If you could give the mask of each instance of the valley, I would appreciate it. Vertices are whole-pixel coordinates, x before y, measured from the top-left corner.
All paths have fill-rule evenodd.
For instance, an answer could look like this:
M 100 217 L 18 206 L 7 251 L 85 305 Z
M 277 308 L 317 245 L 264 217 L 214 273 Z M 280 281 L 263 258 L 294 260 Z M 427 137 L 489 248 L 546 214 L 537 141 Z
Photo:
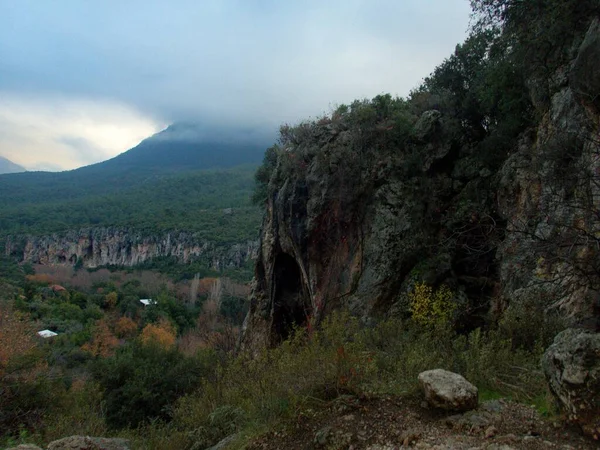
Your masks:
M 472 0 L 468 36 L 405 96 L 382 93 L 334 104 L 325 113 L 287 123 L 288 109 L 266 96 L 254 105 L 276 105 L 283 122 L 276 137 L 252 127 L 212 127 L 179 121 L 111 160 L 61 173 L 30 172 L 0 175 L 0 446 L 15 450 L 245 449 L 386 450 L 413 448 L 437 450 L 594 449 L 600 439 L 600 82 L 600 5 L 597 0 L 508 1 Z M 216 117 L 232 95 L 236 97 L 234 117 L 252 94 L 240 88 L 220 95 Z M 318 84 L 308 65 L 301 66 L 302 77 Z M 252 84 L 254 71 L 243 72 L 244 86 Z M 334 79 L 353 74 L 347 65 Z M 304 97 L 293 90 L 300 111 Z M 218 77 L 224 83 L 239 72 Z M 311 31 L 320 28 L 310 15 Z

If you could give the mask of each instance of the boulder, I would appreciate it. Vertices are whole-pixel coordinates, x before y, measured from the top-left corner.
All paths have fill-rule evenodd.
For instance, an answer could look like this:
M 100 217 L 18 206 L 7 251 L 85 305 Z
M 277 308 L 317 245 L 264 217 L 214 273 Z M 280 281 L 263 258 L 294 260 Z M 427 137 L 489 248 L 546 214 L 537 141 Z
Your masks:
M 581 426 L 585 434 L 592 436 L 596 439 L 600 439 L 600 334 L 590 330 L 572 328 L 559 333 L 552 344 L 545 352 L 542 359 L 542 367 L 550 389 L 564 410 L 568 413 L 569 419 Z
M 130 449 L 128 440 L 123 439 L 81 436 L 72 436 L 51 442 L 48 446 L 48 450 L 128 450 Z
M 42 450 L 41 448 L 35 445 L 31 444 L 21 444 L 16 447 L 7 448 L 6 450 Z
M 418 377 L 420 385 L 424 393 L 428 404 L 434 407 L 452 411 L 467 411 L 477 408 L 478 404 L 478 389 L 461 375 L 441 369 L 436 369 L 420 373 Z

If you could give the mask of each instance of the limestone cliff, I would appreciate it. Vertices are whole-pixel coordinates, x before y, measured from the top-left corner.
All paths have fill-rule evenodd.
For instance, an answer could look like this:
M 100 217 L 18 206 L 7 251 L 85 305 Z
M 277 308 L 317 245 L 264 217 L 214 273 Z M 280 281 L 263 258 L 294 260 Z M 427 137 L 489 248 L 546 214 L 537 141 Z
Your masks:
M 330 311 L 343 305 L 367 321 L 381 314 L 408 314 L 408 295 L 417 281 L 433 286 L 445 285 L 451 287 L 457 307 L 456 326 L 468 330 L 485 323 L 513 303 L 542 305 L 542 311 L 559 310 L 575 324 L 598 319 L 600 279 L 600 162 L 599 113 L 600 22 L 589 17 L 584 27 L 566 47 L 564 61 L 548 75 L 531 75 L 525 80 L 527 107 L 532 118 L 511 140 L 500 134 L 489 136 L 495 117 L 480 119 L 477 127 L 468 125 L 469 116 L 460 117 L 439 98 L 423 92 L 407 106 L 381 96 L 368 103 L 353 103 L 350 113 L 337 111 L 330 117 L 282 131 L 281 145 L 272 165 L 250 309 L 245 325 L 243 347 L 270 346 L 288 335 L 293 326 L 314 326 Z
M 103 266 L 135 266 L 159 257 L 171 257 L 182 264 L 200 260 L 206 263 L 207 267 L 217 270 L 240 267 L 249 261 L 256 258 L 258 245 L 256 241 L 224 245 L 219 245 L 201 240 L 196 234 L 187 232 L 167 232 L 156 234 L 145 233 L 127 228 L 93 228 L 54 234 L 45 236 L 19 236 L 7 238 L 5 245 L 5 254 L 18 257 L 21 261 L 37 264 L 67 264 L 74 265 L 80 262 L 84 267 L 93 268 Z

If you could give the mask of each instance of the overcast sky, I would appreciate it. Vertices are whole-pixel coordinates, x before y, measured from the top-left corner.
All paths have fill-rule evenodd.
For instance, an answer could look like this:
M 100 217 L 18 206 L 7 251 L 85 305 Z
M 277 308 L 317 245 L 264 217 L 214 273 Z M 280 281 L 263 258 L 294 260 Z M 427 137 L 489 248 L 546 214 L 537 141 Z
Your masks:
M 335 105 L 388 92 L 404 97 L 465 39 L 469 20 L 469 0 L 53 0 L 0 0 L 0 154 L 30 169 L 60 170 L 69 169 L 103 160 L 121 153 L 170 123 L 183 120 L 213 124 L 276 129 L 283 122 L 294 122 L 328 112 Z

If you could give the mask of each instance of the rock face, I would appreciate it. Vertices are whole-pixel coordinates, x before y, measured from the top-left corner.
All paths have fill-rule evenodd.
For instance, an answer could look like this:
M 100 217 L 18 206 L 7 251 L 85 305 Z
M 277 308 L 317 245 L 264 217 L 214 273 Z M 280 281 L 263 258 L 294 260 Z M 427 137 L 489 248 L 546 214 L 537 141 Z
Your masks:
M 423 372 L 419 374 L 418 379 L 427 401 L 432 407 L 453 411 L 467 411 L 477 408 L 478 404 L 478 389 L 463 377 L 458 374 L 441 369 L 436 369 Z
M 48 450 L 129 450 L 129 442 L 124 439 L 113 439 L 97 437 L 81 436 L 72 436 L 51 442 L 48 446 Z
M 568 413 L 571 420 L 580 425 L 585 433 L 596 439 L 600 439 L 600 334 L 581 329 L 568 329 L 556 336 L 554 343 L 546 351 L 542 360 L 543 369 L 551 390 L 562 406 Z
M 365 320 L 384 314 L 409 315 L 410 293 L 418 281 L 434 287 L 445 285 L 451 290 L 456 307 L 455 327 L 467 331 L 483 325 L 490 316 L 498 317 L 506 308 L 534 301 L 544 310 L 559 310 L 569 323 L 586 322 L 594 329 L 600 316 L 600 255 L 597 243 L 600 230 L 600 141 L 597 134 L 600 118 L 595 92 L 600 61 L 597 57 L 600 25 L 591 18 L 568 51 L 570 59 L 547 78 L 530 80 L 531 107 L 536 109 L 536 123 L 521 133 L 514 148 L 492 155 L 490 160 L 480 157 L 485 151 L 457 132 L 456 119 L 442 108 L 421 111 L 412 121 L 412 135 L 400 145 L 385 136 L 392 127 L 383 122 L 370 136 L 354 125 L 332 119 L 301 127 L 287 144 L 271 176 L 269 197 L 259 245 L 249 314 L 245 322 L 242 346 L 250 349 L 272 345 L 287 337 L 294 325 L 315 325 L 332 310 L 343 307 Z
M 16 447 L 12 447 L 5 450 L 42 450 L 41 448 L 35 445 L 29 444 L 21 444 Z
M 6 241 L 5 254 L 18 256 L 24 262 L 47 265 L 75 264 L 80 263 L 89 268 L 112 265 L 119 266 L 134 266 L 151 260 L 158 257 L 172 257 L 182 264 L 200 260 L 206 262 L 207 266 L 217 270 L 242 267 L 246 262 L 256 258 L 258 242 L 252 241 L 241 244 L 220 245 L 202 241 L 195 233 L 177 232 L 169 232 L 162 234 L 149 234 L 126 228 L 95 228 L 37 237 L 33 236 L 12 237 Z

